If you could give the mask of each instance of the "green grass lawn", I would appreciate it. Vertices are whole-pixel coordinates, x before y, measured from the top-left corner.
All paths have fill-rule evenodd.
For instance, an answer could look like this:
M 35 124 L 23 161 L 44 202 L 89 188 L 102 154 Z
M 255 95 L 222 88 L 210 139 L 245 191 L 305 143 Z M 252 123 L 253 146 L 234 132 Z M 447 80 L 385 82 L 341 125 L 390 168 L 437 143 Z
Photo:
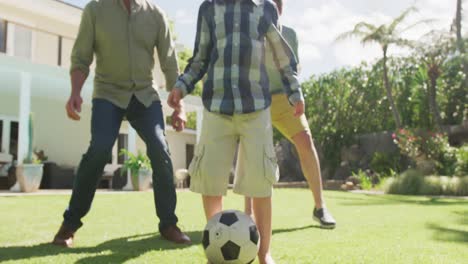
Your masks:
M 336 230 L 321 230 L 312 219 L 311 193 L 301 189 L 278 189 L 274 195 L 274 213 L 272 253 L 278 263 L 416 263 L 420 264 L 435 263 L 468 263 L 468 200 L 456 200 L 421 197 L 389 196 L 375 196 L 337 192 L 325 192 L 325 198 L 338 223 Z M 91 213 L 84 219 L 85 225 L 77 234 L 74 249 L 64 249 L 48 245 L 61 221 L 61 214 L 69 199 L 67 195 L 43 196 L 0 197 L 0 263 L 151 263 L 206 263 L 201 243 L 201 232 L 205 224 L 200 197 L 190 192 L 179 192 L 178 197 L 178 213 L 181 227 L 191 236 L 195 243 L 187 247 L 173 245 L 162 240 L 157 232 L 157 220 L 154 213 L 152 193 L 133 193 L 97 194 Z M 225 202 L 225 208 L 241 209 L 243 204 L 241 197 L 230 193 Z

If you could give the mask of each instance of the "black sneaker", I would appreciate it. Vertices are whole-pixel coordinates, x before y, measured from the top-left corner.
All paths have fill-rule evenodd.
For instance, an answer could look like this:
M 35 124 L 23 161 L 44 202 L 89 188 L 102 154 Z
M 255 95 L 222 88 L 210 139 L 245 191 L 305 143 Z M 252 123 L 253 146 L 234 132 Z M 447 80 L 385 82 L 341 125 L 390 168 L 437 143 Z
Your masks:
M 320 209 L 314 208 L 313 215 L 313 219 L 318 222 L 319 222 L 322 228 L 329 229 L 334 229 L 336 226 L 336 222 L 332 215 L 330 214 L 326 208 L 322 208 Z

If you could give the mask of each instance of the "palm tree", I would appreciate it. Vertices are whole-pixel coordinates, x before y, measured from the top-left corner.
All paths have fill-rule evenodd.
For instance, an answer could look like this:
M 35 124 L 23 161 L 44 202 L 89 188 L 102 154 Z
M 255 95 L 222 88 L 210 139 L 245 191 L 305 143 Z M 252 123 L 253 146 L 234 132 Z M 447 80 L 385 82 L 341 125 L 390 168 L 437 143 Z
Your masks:
M 416 7 L 410 7 L 388 24 L 375 25 L 365 22 L 361 22 L 355 25 L 353 30 L 343 33 L 337 37 L 337 41 L 341 41 L 353 37 L 359 37 L 363 45 L 371 43 L 376 43 L 380 45 L 383 53 L 383 77 L 384 85 L 397 128 L 401 128 L 402 126 L 399 112 L 394 101 L 392 89 L 389 82 L 387 62 L 388 60 L 388 50 L 390 45 L 405 46 L 409 46 L 411 42 L 401 36 L 404 32 L 425 21 L 420 21 L 414 24 L 401 29 L 400 27 L 404 20 L 408 17 L 410 13 L 417 11 Z
M 457 47 L 458 51 L 462 56 L 462 61 L 463 71 L 465 75 L 465 77 L 463 81 L 460 86 L 460 91 L 464 91 L 464 96 L 466 96 L 466 90 L 468 86 L 468 57 L 464 54 L 466 54 L 465 45 L 465 41 L 462 35 L 462 18 L 463 20 L 462 13 L 463 8 L 462 5 L 462 0 L 457 0 L 456 14 L 452 28 L 452 31 L 455 31 L 457 42 Z M 460 95 L 463 96 L 463 94 Z
M 455 31 L 457 39 L 457 47 L 460 53 L 463 54 L 465 53 L 464 41 L 462 35 L 462 9 L 463 11 L 462 4 L 462 0 L 457 0 L 456 14 L 455 17 L 452 29 L 453 30 Z
M 439 109 L 437 102 L 437 82 L 443 71 L 443 64 L 448 60 L 451 55 L 451 51 L 454 43 L 453 39 L 448 32 L 440 31 L 432 31 L 427 34 L 414 46 L 417 53 L 417 58 L 422 62 L 425 67 L 426 72 L 429 79 L 428 92 L 428 102 L 432 117 L 432 121 L 438 131 L 442 131 L 442 122 Z

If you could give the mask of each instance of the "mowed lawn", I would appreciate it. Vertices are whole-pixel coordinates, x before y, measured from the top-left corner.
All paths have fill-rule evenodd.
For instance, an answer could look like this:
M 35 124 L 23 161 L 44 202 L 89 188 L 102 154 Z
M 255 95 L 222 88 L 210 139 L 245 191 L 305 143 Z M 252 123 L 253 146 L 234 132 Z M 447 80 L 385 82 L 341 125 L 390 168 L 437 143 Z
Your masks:
M 468 200 L 402 196 L 377 196 L 339 192 L 325 192 L 328 206 L 338 221 L 336 230 L 321 230 L 312 219 L 311 193 L 304 189 L 277 189 L 274 195 L 274 214 L 272 252 L 277 263 L 425 263 L 468 263 Z M 48 245 L 61 221 L 61 215 L 69 199 L 68 195 L 0 197 L 0 263 L 154 263 L 206 263 L 200 241 L 205 222 L 200 197 L 195 194 L 183 191 L 178 193 L 178 214 L 181 226 L 192 238 L 195 243 L 190 246 L 175 246 L 162 240 L 158 233 L 151 192 L 139 193 L 107 193 L 97 194 L 91 213 L 84 220 L 85 226 L 77 232 L 75 249 L 64 249 Z M 225 201 L 225 208 L 242 209 L 243 201 L 241 197 L 230 193 Z

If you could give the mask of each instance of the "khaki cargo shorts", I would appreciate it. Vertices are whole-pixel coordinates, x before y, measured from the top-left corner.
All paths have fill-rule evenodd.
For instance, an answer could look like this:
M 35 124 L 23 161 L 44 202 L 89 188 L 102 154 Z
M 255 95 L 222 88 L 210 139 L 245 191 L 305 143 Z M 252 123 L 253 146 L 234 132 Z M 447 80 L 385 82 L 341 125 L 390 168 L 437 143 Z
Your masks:
M 234 192 L 248 197 L 271 197 L 273 184 L 278 180 L 279 176 L 277 163 L 273 145 L 270 109 L 247 114 L 237 114 L 230 116 L 217 114 L 204 110 L 200 140 L 195 151 L 195 156 L 189 167 L 189 173 L 191 177 L 191 184 L 190 189 L 194 192 L 209 196 L 221 196 L 226 195 L 230 173 L 234 163 L 234 159 L 239 143 L 239 156 L 242 160 L 237 161 L 243 165 L 236 170 L 234 184 Z

